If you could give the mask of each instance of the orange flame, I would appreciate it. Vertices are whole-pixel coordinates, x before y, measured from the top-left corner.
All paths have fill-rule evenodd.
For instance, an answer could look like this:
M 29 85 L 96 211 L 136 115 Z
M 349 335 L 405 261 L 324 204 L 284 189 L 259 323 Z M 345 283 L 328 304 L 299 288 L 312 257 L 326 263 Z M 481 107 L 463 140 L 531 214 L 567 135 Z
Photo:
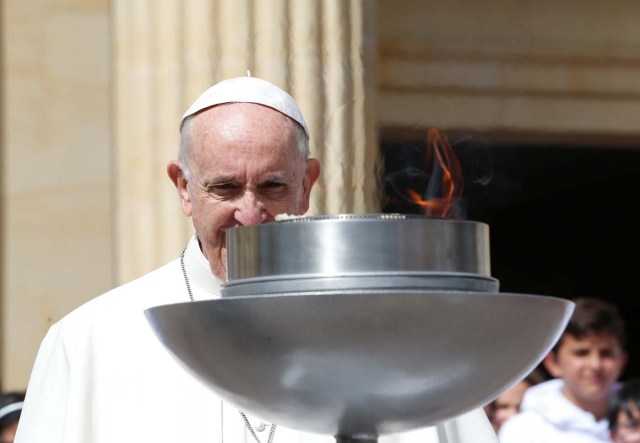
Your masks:
M 461 167 L 446 136 L 442 135 L 438 130 L 431 128 L 427 134 L 427 146 L 426 153 L 427 167 L 430 162 L 433 173 L 424 196 L 413 190 L 409 189 L 408 194 L 411 200 L 423 208 L 426 215 L 443 218 L 452 217 L 452 213 L 462 196 L 463 182 Z M 438 189 L 439 186 L 439 195 L 430 195 L 438 193 L 432 189 Z

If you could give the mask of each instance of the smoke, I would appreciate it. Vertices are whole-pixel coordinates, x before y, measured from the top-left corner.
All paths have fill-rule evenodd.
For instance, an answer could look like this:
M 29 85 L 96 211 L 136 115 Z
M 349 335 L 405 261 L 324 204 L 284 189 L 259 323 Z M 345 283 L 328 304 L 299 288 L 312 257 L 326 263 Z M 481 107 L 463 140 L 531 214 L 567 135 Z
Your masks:
M 504 146 L 484 140 L 480 136 L 466 134 L 451 136 L 451 146 L 461 168 L 464 193 L 449 212 L 448 217 L 477 219 L 495 208 L 503 206 L 518 196 L 527 174 L 527 169 L 523 159 L 512 149 L 504 149 Z M 426 140 L 398 141 L 385 140 L 382 144 L 382 153 L 384 161 L 384 171 L 382 187 L 384 192 L 383 211 L 413 214 L 424 214 L 424 208 L 414 201 L 407 190 L 412 189 L 425 200 L 442 196 L 442 169 L 435 167 L 433 161 L 428 161 L 427 144 Z

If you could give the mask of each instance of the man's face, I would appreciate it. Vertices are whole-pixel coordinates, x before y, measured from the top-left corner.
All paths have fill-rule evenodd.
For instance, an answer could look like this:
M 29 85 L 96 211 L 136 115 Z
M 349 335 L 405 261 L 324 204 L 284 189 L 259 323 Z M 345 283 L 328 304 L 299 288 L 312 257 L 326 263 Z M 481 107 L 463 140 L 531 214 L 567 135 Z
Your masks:
M 613 334 L 606 332 L 589 333 L 580 339 L 568 334 L 563 337 L 556 352 L 550 354 L 545 360 L 545 365 L 548 371 L 555 377 L 564 378 L 564 394 L 573 402 L 582 407 L 600 402 L 607 402 L 610 390 L 623 371 L 626 361 L 626 354 Z
M 313 159 L 305 161 L 298 148 L 296 127 L 292 120 L 271 108 L 254 104 L 236 103 L 214 107 L 197 115 L 193 123 L 193 136 L 189 160 L 190 178 L 188 183 L 175 172 L 176 162 L 170 163 L 168 170 L 180 194 L 183 212 L 191 217 L 204 254 L 209 261 L 212 272 L 220 279 L 226 280 L 227 251 L 225 231 L 229 228 L 273 221 L 275 216 L 282 213 L 301 215 L 308 210 L 310 191 L 319 174 L 319 163 Z

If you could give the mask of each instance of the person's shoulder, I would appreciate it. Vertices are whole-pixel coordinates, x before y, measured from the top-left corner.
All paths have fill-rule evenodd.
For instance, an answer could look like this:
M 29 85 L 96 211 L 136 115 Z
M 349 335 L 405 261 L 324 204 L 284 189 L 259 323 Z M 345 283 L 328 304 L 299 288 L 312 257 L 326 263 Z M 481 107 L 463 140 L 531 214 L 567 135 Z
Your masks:
M 127 315 L 136 314 L 149 307 L 177 301 L 173 295 L 184 289 L 184 283 L 178 261 L 177 259 L 136 279 L 112 289 L 89 300 L 66 315 L 57 322 L 57 326 L 62 329 L 69 327 L 75 328 L 84 324 L 93 324 L 101 319 L 110 320 L 110 317 L 116 317 L 120 319 L 126 318 Z
M 523 411 L 510 418 L 503 424 L 498 433 L 500 443 L 516 443 L 533 442 L 532 436 L 538 431 L 539 431 L 544 421 L 540 415 L 533 411 Z
M 145 340 L 151 335 L 151 329 L 145 317 L 145 309 L 155 306 L 189 300 L 179 262 L 176 260 L 137 279 L 111 290 L 88 301 L 75 309 L 50 326 L 39 348 L 38 355 L 44 355 L 42 367 L 49 367 L 52 360 L 60 362 L 59 369 L 67 366 L 77 359 L 85 360 L 92 357 L 87 350 L 95 348 L 117 350 L 134 343 Z
M 564 383 L 563 379 L 555 378 L 543 382 L 530 387 L 525 391 L 522 402 L 521 407 L 522 410 L 539 409 L 542 404 L 543 405 L 557 400 L 562 395 L 561 393 Z
M 506 429 L 510 430 L 513 429 L 521 429 L 528 428 L 532 426 L 537 426 L 543 422 L 543 417 L 539 414 L 534 411 L 522 411 L 508 419 L 504 424 L 501 430 Z

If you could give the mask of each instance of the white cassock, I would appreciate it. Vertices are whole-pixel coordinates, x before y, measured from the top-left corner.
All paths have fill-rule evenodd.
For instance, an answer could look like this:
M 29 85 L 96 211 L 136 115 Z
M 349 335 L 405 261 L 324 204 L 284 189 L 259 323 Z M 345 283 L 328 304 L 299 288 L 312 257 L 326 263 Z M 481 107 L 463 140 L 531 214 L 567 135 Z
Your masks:
M 41 345 L 31 376 L 15 442 L 26 443 L 255 443 L 238 412 L 233 406 L 222 402 L 216 394 L 184 369 L 155 336 L 144 314 L 145 309 L 158 305 L 190 301 L 178 259 L 144 276 L 94 299 L 80 307 L 52 326 Z M 379 443 L 497 443 L 496 437 L 483 411 L 478 409 L 439 425 L 405 433 L 384 435 L 379 438 Z M 203 300 L 218 296 L 220 283 L 213 275 L 194 237 L 189 244 L 185 256 L 185 262 L 195 300 Z M 278 426 L 272 443 L 335 443 L 335 437 L 301 432 Z M 263 442 L 267 441 L 269 426 L 257 434 Z M 250 418 L 255 428 L 261 429 L 260 422 Z

